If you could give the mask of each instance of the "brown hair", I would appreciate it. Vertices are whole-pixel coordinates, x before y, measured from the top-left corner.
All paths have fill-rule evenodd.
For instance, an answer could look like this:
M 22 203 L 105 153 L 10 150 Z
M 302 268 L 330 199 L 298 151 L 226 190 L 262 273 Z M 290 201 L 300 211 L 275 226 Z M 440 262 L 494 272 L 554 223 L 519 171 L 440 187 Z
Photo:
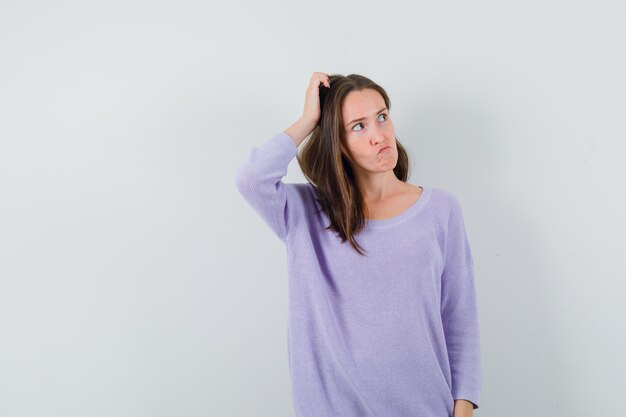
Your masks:
M 342 115 L 342 108 L 346 97 L 350 92 L 371 89 L 378 91 L 383 98 L 387 109 L 391 110 L 391 103 L 385 90 L 369 78 L 356 74 L 347 75 L 333 74 L 330 77 L 330 88 L 320 85 L 321 118 L 308 139 L 303 145 L 297 159 L 304 175 L 312 185 L 317 194 L 317 200 L 330 220 L 330 225 L 325 229 L 336 231 L 343 242 L 348 241 L 360 255 L 364 255 L 362 246 L 353 237 L 365 227 L 367 208 L 362 195 L 356 184 L 356 179 L 349 161 L 342 151 L 341 143 L 345 141 L 344 121 Z M 407 152 L 396 138 L 398 161 L 393 171 L 398 179 L 405 182 L 409 175 L 409 162 Z

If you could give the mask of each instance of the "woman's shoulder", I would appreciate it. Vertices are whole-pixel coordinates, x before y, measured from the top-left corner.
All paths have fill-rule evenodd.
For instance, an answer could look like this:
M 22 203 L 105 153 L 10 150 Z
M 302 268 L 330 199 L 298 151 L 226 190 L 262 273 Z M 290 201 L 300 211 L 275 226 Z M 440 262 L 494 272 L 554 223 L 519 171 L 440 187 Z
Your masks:
M 453 193 L 446 189 L 435 187 L 430 187 L 432 191 L 433 196 L 443 200 L 451 200 L 456 199 L 456 197 Z
M 293 189 L 298 195 L 299 197 L 304 198 L 309 198 L 314 192 L 315 191 L 311 183 L 307 182 L 300 182 L 296 183 L 290 183 L 290 185 Z
M 431 203 L 437 211 L 448 210 L 452 210 L 460 208 L 460 201 L 456 194 L 446 189 L 435 187 L 430 187 L 430 197 Z
M 299 182 L 295 183 L 289 183 L 289 187 L 291 191 L 292 196 L 297 199 L 304 208 L 309 209 L 316 208 L 319 204 L 316 200 L 317 193 L 314 186 L 309 182 Z

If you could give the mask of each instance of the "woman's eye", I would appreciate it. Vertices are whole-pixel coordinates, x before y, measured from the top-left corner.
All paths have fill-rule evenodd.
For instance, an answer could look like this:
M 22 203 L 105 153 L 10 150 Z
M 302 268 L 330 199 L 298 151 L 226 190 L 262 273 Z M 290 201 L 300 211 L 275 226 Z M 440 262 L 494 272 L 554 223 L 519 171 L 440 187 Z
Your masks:
M 362 129 L 355 130 L 354 128 L 360 125 L 362 126 L 362 123 L 358 123 L 353 126 L 353 131 L 359 131 Z M 386 120 L 387 116 L 385 113 L 383 113 L 379 115 L 380 116 L 378 117 L 383 116 L 386 118 L 383 120 Z

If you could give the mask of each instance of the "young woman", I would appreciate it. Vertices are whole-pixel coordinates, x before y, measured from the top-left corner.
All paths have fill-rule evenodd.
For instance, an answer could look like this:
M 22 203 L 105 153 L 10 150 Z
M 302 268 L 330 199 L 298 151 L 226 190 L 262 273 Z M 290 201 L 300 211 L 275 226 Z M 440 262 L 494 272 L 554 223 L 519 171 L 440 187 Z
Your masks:
M 240 193 L 286 246 L 289 277 L 288 352 L 294 406 L 297 417 L 470 417 L 478 406 L 481 387 L 481 366 L 478 318 L 472 256 L 458 199 L 446 190 L 407 183 L 409 164 L 407 153 L 395 136 L 387 92 L 367 77 L 353 74 L 347 76 L 314 72 L 307 89 L 303 114 L 296 122 L 251 151 L 246 161 L 238 167 L 235 183 Z M 289 163 L 296 156 L 308 183 L 283 183 Z

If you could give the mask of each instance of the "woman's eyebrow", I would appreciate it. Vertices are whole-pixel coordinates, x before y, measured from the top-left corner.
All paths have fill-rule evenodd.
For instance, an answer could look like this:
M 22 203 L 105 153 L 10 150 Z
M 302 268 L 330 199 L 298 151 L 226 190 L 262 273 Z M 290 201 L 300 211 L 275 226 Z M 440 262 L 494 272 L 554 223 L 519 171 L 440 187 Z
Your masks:
M 362 118 L 355 119 L 345 125 L 347 126 L 355 122 L 360 121 L 366 119 L 366 117 L 360 117 Z M 378 114 L 387 109 L 386 106 L 375 113 Z

